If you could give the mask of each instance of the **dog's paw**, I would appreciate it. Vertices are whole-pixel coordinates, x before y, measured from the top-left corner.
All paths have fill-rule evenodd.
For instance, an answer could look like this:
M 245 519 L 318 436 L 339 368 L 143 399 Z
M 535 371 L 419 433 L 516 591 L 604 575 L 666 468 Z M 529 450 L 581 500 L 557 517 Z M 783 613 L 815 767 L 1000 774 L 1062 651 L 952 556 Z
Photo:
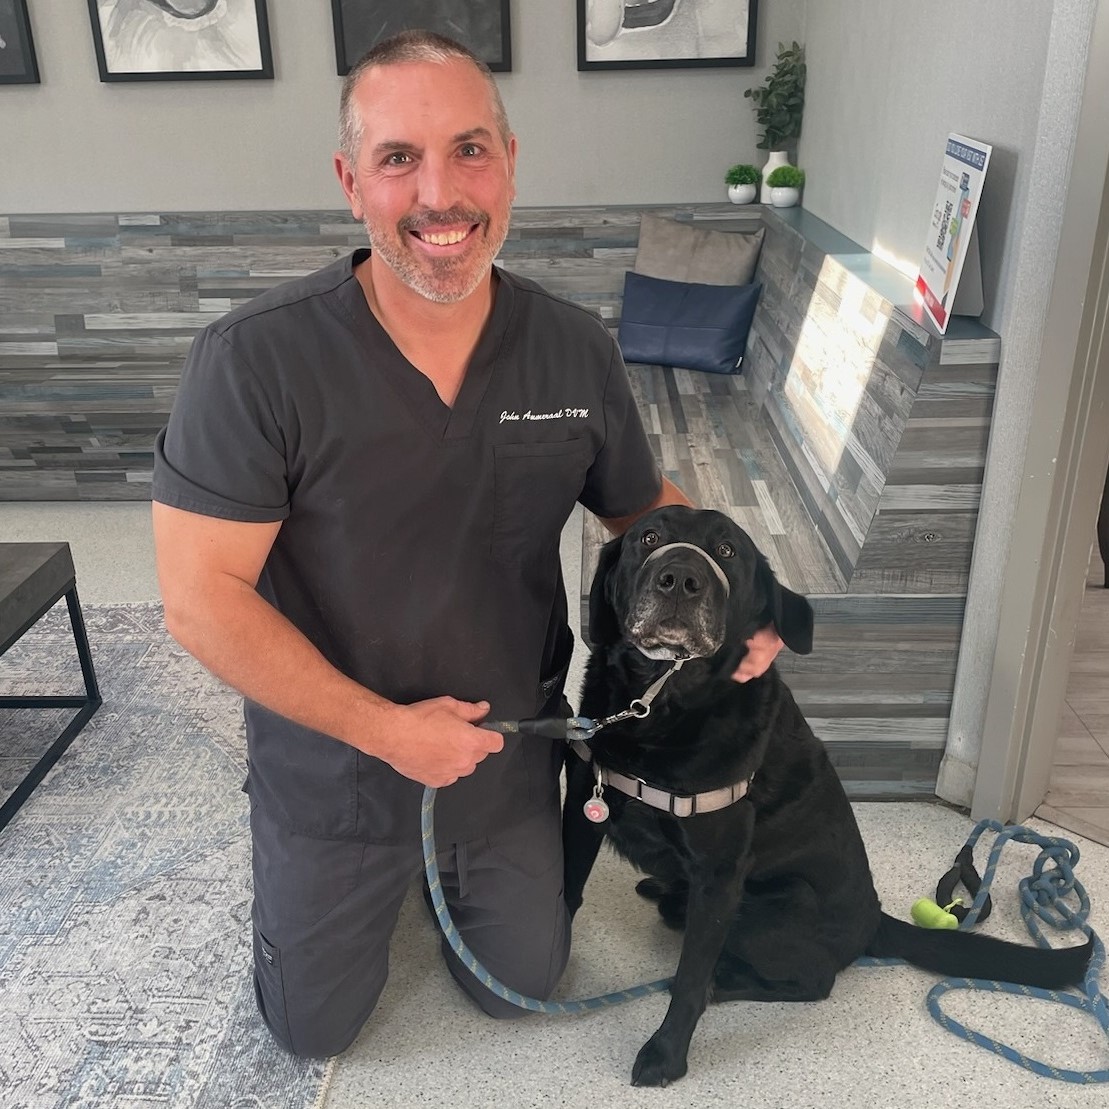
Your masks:
M 687 1059 L 683 1052 L 680 1057 L 676 1057 L 674 1052 L 657 1033 L 643 1046 L 638 1055 L 632 1073 L 632 1086 L 642 1086 L 663 1087 L 685 1075 L 687 1071 Z
M 652 876 L 648 876 L 637 883 L 635 887 L 636 893 L 645 899 L 657 902 L 672 889 L 671 884 Z

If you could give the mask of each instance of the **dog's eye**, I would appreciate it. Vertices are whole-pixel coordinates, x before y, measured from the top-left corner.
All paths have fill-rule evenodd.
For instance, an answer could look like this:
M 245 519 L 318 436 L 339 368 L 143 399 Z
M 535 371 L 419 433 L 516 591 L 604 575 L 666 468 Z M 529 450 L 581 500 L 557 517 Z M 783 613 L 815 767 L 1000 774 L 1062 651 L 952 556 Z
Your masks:
M 717 548 L 717 554 L 722 558 L 729 559 L 733 557 L 735 553 L 735 551 L 732 545 L 726 542 L 720 544 Z
M 655 547 L 659 542 L 659 536 L 655 531 L 649 530 L 644 532 L 641 538 L 641 542 L 648 547 Z

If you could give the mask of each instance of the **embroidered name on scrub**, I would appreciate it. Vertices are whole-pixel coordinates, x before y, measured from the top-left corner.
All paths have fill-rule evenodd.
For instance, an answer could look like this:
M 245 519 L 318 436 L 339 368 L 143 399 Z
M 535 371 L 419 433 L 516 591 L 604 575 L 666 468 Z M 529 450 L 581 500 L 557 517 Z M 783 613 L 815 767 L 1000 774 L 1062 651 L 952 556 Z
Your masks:
M 540 421 L 573 418 L 587 418 L 589 414 L 589 408 L 566 408 L 551 412 L 533 412 L 529 410 L 521 415 L 515 412 L 502 411 L 499 422 L 503 424 L 507 421 Z

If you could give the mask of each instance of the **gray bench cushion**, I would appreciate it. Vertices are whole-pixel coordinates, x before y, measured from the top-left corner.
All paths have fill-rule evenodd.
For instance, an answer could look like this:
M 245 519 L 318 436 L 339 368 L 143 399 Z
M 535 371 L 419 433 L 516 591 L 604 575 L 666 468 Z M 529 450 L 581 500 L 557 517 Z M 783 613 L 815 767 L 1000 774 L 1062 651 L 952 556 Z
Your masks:
M 753 233 L 718 231 L 648 213 L 642 216 L 634 272 L 645 276 L 673 281 L 723 285 L 745 285 L 752 282 L 765 234 L 764 227 Z

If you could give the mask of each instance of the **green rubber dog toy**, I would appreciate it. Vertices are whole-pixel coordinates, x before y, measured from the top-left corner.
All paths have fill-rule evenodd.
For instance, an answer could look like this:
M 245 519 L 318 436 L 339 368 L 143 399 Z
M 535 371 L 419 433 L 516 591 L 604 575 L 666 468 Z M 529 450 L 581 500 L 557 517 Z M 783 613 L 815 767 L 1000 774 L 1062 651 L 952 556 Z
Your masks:
M 944 908 L 940 907 L 934 900 L 923 898 L 916 901 L 911 907 L 911 915 L 915 923 L 923 928 L 956 930 L 960 926 L 957 918 L 948 911 L 955 905 L 961 905 L 963 900 L 957 899 Z

